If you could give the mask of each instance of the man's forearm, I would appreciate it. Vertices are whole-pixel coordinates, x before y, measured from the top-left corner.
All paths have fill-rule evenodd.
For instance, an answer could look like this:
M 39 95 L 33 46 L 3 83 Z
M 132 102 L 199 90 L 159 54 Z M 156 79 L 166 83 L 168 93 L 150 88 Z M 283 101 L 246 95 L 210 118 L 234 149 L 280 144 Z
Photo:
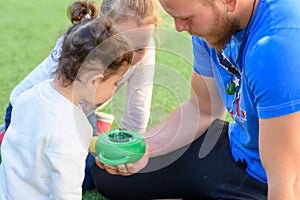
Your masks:
M 292 184 L 285 184 L 287 185 L 281 184 L 277 184 L 277 187 L 273 185 L 271 187 L 269 184 L 268 199 L 269 200 L 287 200 L 285 199 L 292 200 L 298 200 L 300 196 L 300 192 L 299 183 L 295 183 L 295 182 Z M 298 182 L 297 180 L 296 182 Z
M 144 136 L 147 144 L 150 149 L 151 158 L 153 157 L 165 154 L 175 150 L 186 145 L 190 143 L 203 134 L 210 124 L 212 119 L 211 119 L 210 115 L 200 112 L 197 106 L 189 101 L 183 103 L 176 109 L 162 122 L 157 126 L 146 132 Z

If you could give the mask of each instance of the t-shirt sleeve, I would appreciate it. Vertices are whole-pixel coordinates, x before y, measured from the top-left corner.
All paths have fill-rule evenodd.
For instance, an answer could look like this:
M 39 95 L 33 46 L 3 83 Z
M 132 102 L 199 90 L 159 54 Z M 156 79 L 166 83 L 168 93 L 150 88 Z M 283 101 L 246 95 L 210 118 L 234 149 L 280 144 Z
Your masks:
M 267 118 L 280 116 L 292 113 L 300 110 L 300 86 L 299 82 L 300 72 L 300 47 L 298 42 L 300 38 L 298 34 L 292 33 L 297 30 L 286 30 L 279 33 L 270 34 L 267 36 L 259 40 L 249 52 L 246 58 L 246 76 L 248 85 L 253 93 L 258 115 L 261 118 Z M 298 35 L 298 39 L 293 36 Z
M 209 52 L 209 48 L 201 38 L 194 36 L 192 37 L 193 51 L 194 59 L 193 63 L 193 67 L 196 72 L 204 76 L 212 77 L 213 76 L 213 72 L 211 66 L 211 57 Z
M 51 163 L 51 181 L 49 185 L 49 190 L 50 192 L 49 197 L 52 199 L 59 199 L 63 200 L 72 199 L 81 200 L 82 196 L 82 188 L 81 186 L 83 182 L 84 172 L 84 162 L 81 162 L 81 160 L 85 160 L 86 155 L 75 155 L 61 154 L 50 152 L 52 153 L 47 153 L 49 159 Z
M 82 196 L 82 185 L 84 177 L 85 161 L 87 154 L 87 147 L 83 146 L 82 142 L 83 138 L 78 137 L 76 133 L 71 130 L 73 129 L 62 129 L 62 131 L 57 130 L 53 132 L 51 136 L 46 145 L 45 153 L 45 157 L 48 162 L 49 173 L 50 177 L 50 182 L 48 186 L 50 191 L 49 195 L 50 199 L 56 199 L 65 200 L 72 199 L 81 200 Z M 59 137 L 59 133 L 64 136 Z M 62 133 L 68 133 L 69 135 L 64 134 Z M 69 130 L 69 132 L 65 131 Z

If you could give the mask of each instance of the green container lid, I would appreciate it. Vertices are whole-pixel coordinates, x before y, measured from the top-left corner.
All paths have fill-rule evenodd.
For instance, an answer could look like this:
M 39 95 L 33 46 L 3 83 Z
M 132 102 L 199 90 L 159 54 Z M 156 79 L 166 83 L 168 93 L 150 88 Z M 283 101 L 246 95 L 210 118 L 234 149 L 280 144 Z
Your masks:
M 117 165 L 124 164 L 130 162 L 135 162 L 139 160 L 143 156 L 145 152 L 146 146 L 145 142 L 138 132 L 134 131 L 122 130 L 113 130 L 113 131 L 102 133 L 97 140 L 96 145 L 96 151 L 98 155 L 98 159 L 103 163 L 109 165 Z

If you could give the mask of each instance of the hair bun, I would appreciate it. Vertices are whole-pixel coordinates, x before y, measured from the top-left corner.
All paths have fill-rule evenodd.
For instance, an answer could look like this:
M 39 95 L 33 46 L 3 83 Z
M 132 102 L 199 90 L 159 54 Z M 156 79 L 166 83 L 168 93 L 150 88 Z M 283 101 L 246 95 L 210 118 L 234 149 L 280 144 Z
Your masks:
M 85 1 L 79 0 L 71 3 L 70 4 L 67 11 L 68 17 L 71 20 L 72 24 L 75 24 L 86 19 L 90 19 L 94 18 L 98 16 L 98 7 L 96 3 L 92 1 Z

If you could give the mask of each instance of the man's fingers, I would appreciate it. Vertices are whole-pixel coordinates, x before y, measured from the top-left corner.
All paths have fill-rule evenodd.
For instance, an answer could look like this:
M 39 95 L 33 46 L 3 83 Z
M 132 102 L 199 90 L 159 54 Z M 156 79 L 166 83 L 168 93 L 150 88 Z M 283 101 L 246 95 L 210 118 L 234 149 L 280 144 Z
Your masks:
M 101 163 L 98 159 L 98 157 L 95 157 L 95 162 L 98 167 L 102 169 L 104 169 L 104 167 L 103 163 Z
M 107 165 L 104 164 L 104 167 L 107 172 L 113 175 L 118 175 L 119 173 L 118 167 L 117 166 L 113 166 Z

